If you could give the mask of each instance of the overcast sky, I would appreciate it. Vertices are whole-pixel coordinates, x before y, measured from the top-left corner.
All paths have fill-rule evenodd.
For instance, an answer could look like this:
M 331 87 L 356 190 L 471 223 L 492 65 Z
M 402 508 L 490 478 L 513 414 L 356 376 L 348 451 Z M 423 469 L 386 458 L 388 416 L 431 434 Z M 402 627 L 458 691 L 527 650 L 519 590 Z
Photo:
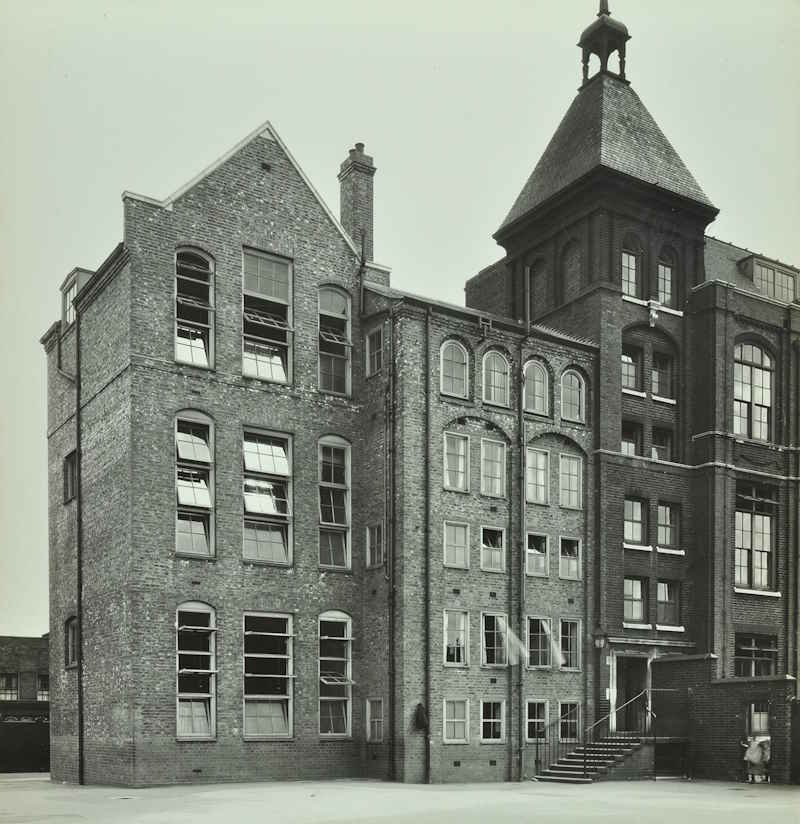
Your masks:
M 0 105 L 5 125 L 0 132 L 0 399 L 0 634 L 40 634 L 48 630 L 45 359 L 37 339 L 59 315 L 59 284 L 75 265 L 94 269 L 121 239 L 121 193 L 125 188 L 162 199 L 269 118 L 330 207 L 338 213 L 337 170 L 349 147 L 361 140 L 375 159 L 375 258 L 392 267 L 394 286 L 462 304 L 464 279 L 501 255 L 492 238 L 581 83 L 579 33 L 596 17 L 596 0 L 376 1 L 170 0 L 0 0 Z M 789 263 L 800 264 L 800 112 L 797 56 L 800 51 L 800 0 L 671 0 L 611 0 L 611 13 L 629 26 L 628 78 L 720 213 L 710 233 Z

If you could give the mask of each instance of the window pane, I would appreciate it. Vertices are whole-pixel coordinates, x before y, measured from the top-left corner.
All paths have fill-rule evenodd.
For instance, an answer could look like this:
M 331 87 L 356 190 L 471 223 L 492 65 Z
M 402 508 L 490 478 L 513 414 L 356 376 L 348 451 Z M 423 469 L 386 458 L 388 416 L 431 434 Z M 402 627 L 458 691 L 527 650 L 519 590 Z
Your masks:
M 484 357 L 483 380 L 483 397 L 485 401 L 502 405 L 508 405 L 509 399 L 509 367 L 504 357 L 497 353 L 489 353 Z
M 246 291 L 255 293 L 261 296 L 287 303 L 289 299 L 289 263 L 245 252 L 244 257 L 244 287 Z
M 289 475 L 288 450 L 288 443 L 286 439 L 252 433 L 245 433 L 243 450 L 244 458 L 244 465 L 246 470 L 260 472 L 268 474 Z
M 445 486 L 451 489 L 465 491 L 467 487 L 467 448 L 468 442 L 465 437 L 448 434 L 445 437 Z
M 560 459 L 560 504 L 565 507 L 582 508 L 582 459 L 578 457 L 562 455 Z
M 464 567 L 468 567 L 468 527 L 463 524 L 455 524 L 445 522 L 445 563 L 453 566 Z
M 451 342 L 445 344 L 442 353 L 442 363 L 441 392 L 460 397 L 465 397 L 467 393 L 467 355 L 460 345 Z
M 505 493 L 505 444 L 487 440 L 482 440 L 482 470 L 481 477 L 483 494 L 502 497 Z
M 246 339 L 243 344 L 243 371 L 245 375 L 255 377 L 274 382 L 287 383 L 288 368 L 287 363 L 288 359 L 287 348 L 281 345 L 261 343 Z
M 527 564 L 526 568 L 527 574 L 532 575 L 546 576 L 548 574 L 547 563 L 547 537 L 543 535 L 537 535 L 529 533 L 527 536 Z
M 288 548 L 288 525 L 282 524 L 253 521 L 244 521 L 244 533 L 243 556 L 248 559 L 277 563 L 288 563 L 289 559 Z

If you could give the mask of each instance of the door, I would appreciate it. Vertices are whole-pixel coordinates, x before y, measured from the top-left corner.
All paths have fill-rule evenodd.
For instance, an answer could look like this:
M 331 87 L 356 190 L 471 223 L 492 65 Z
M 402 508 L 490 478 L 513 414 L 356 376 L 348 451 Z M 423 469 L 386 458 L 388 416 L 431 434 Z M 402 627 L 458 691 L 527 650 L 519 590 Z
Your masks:
M 638 732 L 643 730 L 643 724 L 646 713 L 647 699 L 646 695 L 635 698 L 647 688 L 647 658 L 638 656 L 616 656 L 617 673 L 616 728 L 617 732 Z

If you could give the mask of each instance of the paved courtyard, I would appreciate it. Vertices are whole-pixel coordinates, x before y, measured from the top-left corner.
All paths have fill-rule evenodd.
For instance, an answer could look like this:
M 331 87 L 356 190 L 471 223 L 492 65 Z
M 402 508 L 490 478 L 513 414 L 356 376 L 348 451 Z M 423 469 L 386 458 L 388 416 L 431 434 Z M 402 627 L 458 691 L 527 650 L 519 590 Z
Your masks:
M 374 822 L 382 824 L 431 824 L 443 822 L 463 824 L 516 824 L 520 822 L 607 822 L 614 824 L 716 822 L 732 824 L 800 824 L 800 787 L 676 781 L 607 782 L 584 786 L 562 786 L 545 783 L 415 786 L 368 781 L 350 781 L 204 785 L 130 790 L 107 787 L 78 787 L 52 784 L 43 776 L 0 775 L 0 824 L 32 824 L 94 822 L 105 824 L 203 824 L 207 822 L 277 824 L 333 824 L 337 822 Z

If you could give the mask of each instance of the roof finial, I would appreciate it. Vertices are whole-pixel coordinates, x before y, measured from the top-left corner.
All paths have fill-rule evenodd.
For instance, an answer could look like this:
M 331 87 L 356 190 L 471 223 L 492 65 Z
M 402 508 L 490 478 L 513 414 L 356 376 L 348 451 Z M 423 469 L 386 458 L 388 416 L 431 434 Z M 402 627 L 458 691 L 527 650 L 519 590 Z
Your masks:
M 608 0 L 600 0 L 600 4 L 599 11 L 597 16 L 610 15 L 608 4 Z

